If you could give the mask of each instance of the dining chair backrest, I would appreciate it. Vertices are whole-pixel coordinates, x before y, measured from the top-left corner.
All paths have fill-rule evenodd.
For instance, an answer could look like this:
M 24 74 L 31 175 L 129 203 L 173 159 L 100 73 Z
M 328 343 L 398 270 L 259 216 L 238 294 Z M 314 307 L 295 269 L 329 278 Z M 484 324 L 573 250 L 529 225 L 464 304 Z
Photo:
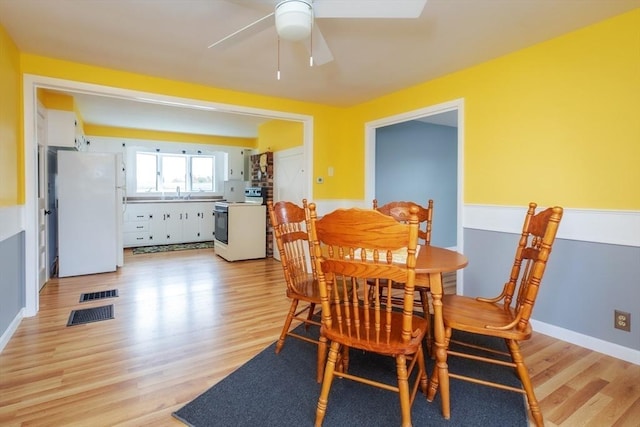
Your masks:
M 280 336 L 274 349 L 277 354 L 284 348 L 286 337 L 291 336 L 305 341 L 317 343 L 318 348 L 316 378 L 319 383 L 322 379 L 326 351 L 320 347 L 320 337 L 316 338 L 314 334 L 310 335 L 306 333 L 299 332 L 296 324 L 291 325 L 294 320 L 304 323 L 306 332 L 312 326 L 319 327 L 320 323 L 316 313 L 316 307 L 320 307 L 320 297 L 317 278 L 313 261 L 309 235 L 309 218 L 306 198 L 302 200 L 302 207 L 289 201 L 267 202 L 267 207 L 277 246 L 287 288 L 286 295 L 290 300 L 290 304 Z
M 268 202 L 268 210 L 277 246 L 280 256 L 286 283 L 290 291 L 297 292 L 301 286 L 305 286 L 310 274 L 315 277 L 315 266 L 313 262 L 308 262 L 308 257 L 312 256 L 308 229 L 309 223 L 307 202 L 304 198 L 302 207 L 288 201 Z
M 407 342 L 412 339 L 413 294 L 418 229 L 417 208 L 413 209 L 405 225 L 388 216 L 374 210 L 358 209 L 338 209 L 318 219 L 314 204 L 310 204 L 310 211 L 312 237 L 322 305 L 322 321 L 330 330 L 334 322 L 338 322 L 345 335 L 357 334 L 356 329 L 360 327 L 370 331 L 385 331 L 388 335 L 396 325 L 387 324 L 385 320 L 392 310 L 391 303 L 380 297 L 381 292 L 368 292 L 364 283 L 373 283 L 375 287 L 389 286 L 392 281 L 404 283 L 406 288 L 403 313 L 407 315 L 402 324 L 402 336 Z M 372 316 L 357 317 L 363 314 L 355 308 L 372 308 Z M 384 339 L 373 335 L 369 339 L 373 341 Z
M 419 225 L 419 243 L 425 245 L 431 245 L 431 239 L 434 203 L 432 199 L 429 200 L 426 208 L 414 202 L 408 201 L 395 201 L 387 203 L 381 206 L 378 206 L 378 199 L 373 199 L 373 209 L 385 214 L 393 217 L 398 221 L 406 222 L 409 217 L 409 211 L 411 207 L 418 207 L 418 211 L 417 213 Z
M 508 282 L 504 286 L 502 294 L 494 300 L 504 299 L 504 309 L 513 309 L 517 315 L 518 324 L 515 329 L 522 330 L 527 329 L 529 321 L 538 293 L 540 286 L 563 213 L 563 209 L 559 207 L 551 207 L 536 213 L 536 203 L 530 203 L 525 218 L 521 235 L 517 247 L 513 264 Z M 486 301 L 488 299 L 478 298 Z

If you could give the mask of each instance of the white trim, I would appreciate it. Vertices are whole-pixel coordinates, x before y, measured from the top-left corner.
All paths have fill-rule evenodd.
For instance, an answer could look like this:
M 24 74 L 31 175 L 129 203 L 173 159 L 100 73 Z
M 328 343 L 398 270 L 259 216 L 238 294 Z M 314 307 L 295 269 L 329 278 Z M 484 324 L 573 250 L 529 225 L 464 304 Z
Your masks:
M 531 319 L 531 323 L 535 332 L 538 332 L 552 337 L 570 343 L 632 363 L 640 366 L 640 351 L 602 340 L 559 327 Z
M 2 352 L 9 341 L 19 326 L 24 316 L 24 309 L 21 309 L 16 315 L 12 321 L 7 328 L 0 337 L 0 354 Z
M 23 219 L 24 211 L 24 205 L 17 205 L 13 206 L 0 208 L 0 241 L 3 241 L 15 235 L 24 230 L 24 223 Z
M 36 89 L 40 87 L 65 91 L 87 93 L 102 96 L 110 96 L 145 102 L 152 102 L 204 109 L 214 109 L 221 112 L 255 115 L 275 119 L 297 121 L 303 123 L 305 153 L 313 153 L 313 116 L 307 115 L 226 104 L 157 94 L 114 87 L 86 83 L 28 74 L 23 74 L 24 122 L 24 153 L 25 193 L 26 202 L 24 211 L 25 249 L 25 316 L 33 316 L 37 313 L 39 303 L 38 292 L 39 288 L 38 283 L 37 199 L 36 140 L 36 117 L 37 93 Z M 307 189 L 311 189 L 313 173 L 308 173 Z M 308 164 L 312 164 L 311 154 L 306 154 L 309 159 Z
M 558 231 L 557 237 L 563 239 L 629 246 L 640 247 L 640 211 L 621 211 L 565 208 L 562 221 Z M 463 224 L 464 228 L 513 233 L 520 233 L 522 229 L 522 223 L 527 207 L 480 205 L 474 205 L 466 204 L 464 208 Z
M 313 164 L 314 142 L 313 138 L 314 128 L 314 120 L 313 116 L 309 116 L 308 119 L 303 122 L 304 153 L 303 154 L 304 159 L 307 170 L 306 171 L 307 180 L 305 188 L 309 200 L 313 197 L 313 179 L 314 173 Z

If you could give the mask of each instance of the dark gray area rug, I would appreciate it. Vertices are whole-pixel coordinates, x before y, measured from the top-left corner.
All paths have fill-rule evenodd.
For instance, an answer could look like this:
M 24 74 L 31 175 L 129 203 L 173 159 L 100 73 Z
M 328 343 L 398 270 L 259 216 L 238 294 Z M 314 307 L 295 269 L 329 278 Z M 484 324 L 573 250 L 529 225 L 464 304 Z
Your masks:
M 178 244 L 160 245 L 140 247 L 136 247 L 132 249 L 132 254 L 144 254 L 162 252 L 185 250 L 196 249 L 205 249 L 214 247 L 214 241 L 209 241 L 205 242 L 186 243 Z
M 114 318 L 114 305 L 110 305 L 78 310 L 73 310 L 70 315 L 68 321 L 67 326 L 71 326 L 76 325 L 106 320 Z
M 221 381 L 173 414 L 173 416 L 187 425 L 195 427 L 232 426 L 240 427 L 259 426 L 313 426 L 320 385 L 315 380 L 316 345 L 288 337 L 283 350 L 276 356 L 274 343 Z M 425 396 L 419 392 L 412 407 L 412 421 L 414 426 L 528 426 L 528 413 L 523 395 L 494 388 L 451 379 L 451 419 L 442 419 L 439 393 L 433 403 L 427 402 Z M 329 397 L 327 412 L 324 421 L 324 427 L 351 426 L 397 426 L 401 424 L 398 394 L 348 380 L 335 379 Z M 354 373 L 374 373 L 375 377 L 393 383 L 395 379 L 395 360 L 352 349 L 349 370 Z M 512 368 L 475 363 L 464 359 L 449 357 L 450 371 L 478 374 L 487 379 L 498 380 L 520 388 L 520 383 Z M 506 349 L 503 341 L 490 340 L 497 348 Z M 434 362 L 427 357 L 428 375 L 432 372 Z M 472 338 L 477 344 L 486 340 Z M 304 334 L 304 329 L 298 326 L 298 332 Z

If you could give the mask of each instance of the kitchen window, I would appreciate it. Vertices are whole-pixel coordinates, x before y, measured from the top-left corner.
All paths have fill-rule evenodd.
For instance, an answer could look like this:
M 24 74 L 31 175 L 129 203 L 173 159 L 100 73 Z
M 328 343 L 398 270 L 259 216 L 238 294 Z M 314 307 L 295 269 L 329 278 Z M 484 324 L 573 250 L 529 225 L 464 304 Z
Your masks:
M 206 155 L 171 154 L 139 152 L 136 155 L 136 193 L 168 193 L 181 192 L 185 193 L 198 192 L 212 192 L 216 190 L 215 167 L 215 156 Z

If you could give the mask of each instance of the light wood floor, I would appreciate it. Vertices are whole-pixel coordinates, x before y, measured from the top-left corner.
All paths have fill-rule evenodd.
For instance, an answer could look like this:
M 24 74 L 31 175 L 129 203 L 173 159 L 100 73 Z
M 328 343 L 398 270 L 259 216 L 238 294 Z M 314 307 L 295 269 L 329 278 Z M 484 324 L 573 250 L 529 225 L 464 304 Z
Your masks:
M 0 356 L 0 426 L 181 426 L 170 415 L 273 342 L 278 336 L 288 305 L 285 295 L 280 264 L 272 259 L 229 263 L 215 256 L 212 249 L 141 255 L 126 254 L 125 265 L 119 272 L 52 280 L 41 292 L 39 314 L 32 318 L 25 318 Z M 548 426 L 638 426 L 640 418 L 640 367 L 536 333 L 523 349 Z M 71 327 L 66 326 L 70 311 L 112 303 L 115 309 L 115 319 Z M 79 304 L 80 293 L 117 289 L 120 297 Z

